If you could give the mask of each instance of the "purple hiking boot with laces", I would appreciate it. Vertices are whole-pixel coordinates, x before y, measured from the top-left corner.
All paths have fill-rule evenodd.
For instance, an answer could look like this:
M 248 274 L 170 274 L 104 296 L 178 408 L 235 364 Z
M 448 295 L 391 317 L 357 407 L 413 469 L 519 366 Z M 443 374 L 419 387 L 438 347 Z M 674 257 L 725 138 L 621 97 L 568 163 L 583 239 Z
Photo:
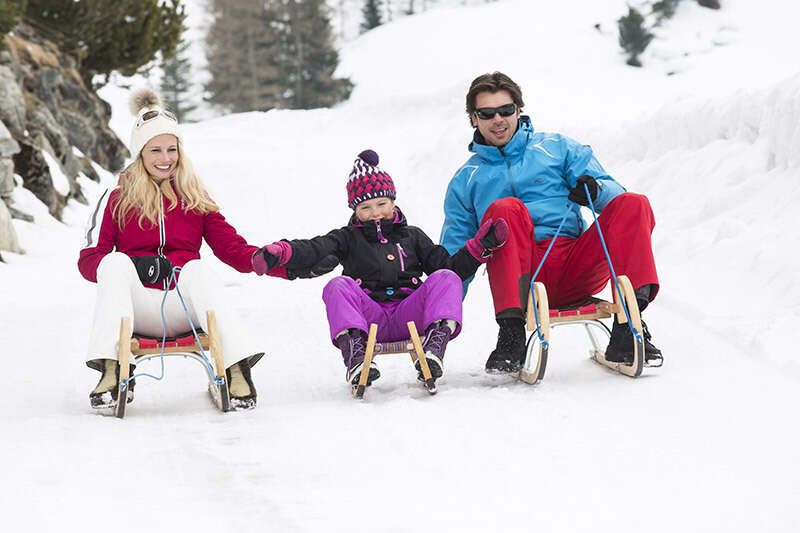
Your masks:
M 346 378 L 347 382 L 353 385 L 358 383 L 363 365 L 365 354 L 367 337 L 365 332 L 357 329 L 349 329 L 348 331 L 337 336 L 334 341 L 341 351 L 346 369 Z M 374 381 L 380 377 L 380 373 L 373 360 L 370 366 L 367 382 L 368 387 Z
M 454 321 L 450 320 L 441 320 L 430 325 L 427 330 L 423 345 L 426 360 L 432 376 L 435 381 L 443 375 L 443 359 L 447 345 L 455 329 L 456 325 Z M 419 361 L 414 366 L 418 372 L 418 381 L 425 381 Z

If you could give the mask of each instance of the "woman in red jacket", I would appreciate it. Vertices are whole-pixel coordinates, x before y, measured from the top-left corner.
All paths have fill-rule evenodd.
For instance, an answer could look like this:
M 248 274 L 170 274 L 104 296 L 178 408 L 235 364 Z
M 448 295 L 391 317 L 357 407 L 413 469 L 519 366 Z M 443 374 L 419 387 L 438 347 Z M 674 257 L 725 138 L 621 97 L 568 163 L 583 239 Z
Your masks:
M 103 373 L 99 382 L 89 396 L 93 408 L 113 407 L 116 403 L 118 374 L 117 347 L 120 319 L 124 316 L 132 317 L 134 332 L 161 338 L 163 330 L 161 304 L 173 267 L 180 267 L 180 288 L 194 325 L 205 329 L 206 310 L 213 309 L 217 317 L 232 406 L 238 409 L 255 408 L 256 394 L 249 369 L 262 355 L 226 305 L 219 290 L 222 286 L 200 260 L 199 249 L 204 239 L 218 258 L 240 272 L 252 272 L 251 258 L 258 247 L 249 245 L 225 219 L 198 179 L 184 150 L 176 118 L 162 107 L 159 95 L 145 88 L 132 95 L 131 109 L 137 117 L 131 136 L 131 153 L 135 160 L 120 174 L 118 187 L 103 194 L 90 217 L 86 233 L 86 242 L 78 261 L 79 270 L 86 279 L 98 284 L 95 313 L 86 365 Z M 177 295 L 171 294 L 166 299 L 164 315 L 168 337 L 191 329 Z

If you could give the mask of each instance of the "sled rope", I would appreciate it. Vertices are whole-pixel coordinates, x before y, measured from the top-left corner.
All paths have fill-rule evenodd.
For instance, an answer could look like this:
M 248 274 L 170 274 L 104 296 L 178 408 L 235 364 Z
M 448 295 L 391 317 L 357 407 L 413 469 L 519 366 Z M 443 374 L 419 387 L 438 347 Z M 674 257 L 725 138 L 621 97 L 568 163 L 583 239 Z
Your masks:
M 534 295 L 533 287 L 537 277 L 557 238 L 570 211 L 567 204 L 567 207 L 555 233 L 532 277 L 530 284 L 531 295 Z M 540 328 L 536 298 L 532 297 L 534 315 L 536 326 L 536 334 L 543 348 L 549 348 L 549 342 L 545 340 Z
M 585 182 L 583 185 L 593 217 L 595 226 L 598 232 L 600 240 L 611 274 L 611 279 L 614 284 L 627 320 L 627 324 L 628 328 L 637 341 L 642 342 L 642 338 L 640 332 L 633 328 L 627 304 L 622 297 L 622 292 L 619 286 L 610 256 L 598 219 L 591 196 L 589 192 L 588 186 Z
M 177 275 L 182 268 L 174 266 L 168 279 L 167 289 L 164 293 L 161 304 L 162 333 L 162 340 L 161 353 L 159 354 L 160 366 L 160 376 L 156 376 L 148 373 L 135 373 L 127 379 L 122 382 L 121 387 L 123 391 L 126 389 L 128 382 L 136 378 L 143 377 L 148 377 L 159 381 L 163 379 L 165 374 L 165 367 L 164 363 L 166 334 L 167 324 L 166 326 L 165 307 L 166 299 L 169 293 L 169 288 L 174 287 L 184 311 L 185 316 L 190 326 L 194 338 L 199 348 L 201 357 L 209 372 L 209 375 L 215 375 L 216 370 L 212 365 L 205 352 L 200 341 L 197 331 L 189 315 L 188 308 L 183 298 L 178 285 Z M 224 383 L 221 378 L 217 377 L 214 381 L 218 386 Z

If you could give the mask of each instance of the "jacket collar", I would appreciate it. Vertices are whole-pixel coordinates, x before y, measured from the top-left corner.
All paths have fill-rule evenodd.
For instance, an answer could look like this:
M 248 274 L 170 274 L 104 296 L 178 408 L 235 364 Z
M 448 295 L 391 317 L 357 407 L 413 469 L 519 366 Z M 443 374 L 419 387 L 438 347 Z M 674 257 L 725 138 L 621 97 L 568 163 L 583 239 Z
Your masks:
M 522 155 L 534 130 L 529 116 L 523 114 L 519 119 L 517 130 L 508 143 L 502 147 L 498 147 L 486 144 L 484 138 L 476 127 L 473 139 L 469 146 L 469 150 L 485 161 L 496 163 L 504 161 L 506 158 L 511 159 L 516 159 Z
M 379 224 L 372 222 L 363 222 L 359 221 L 355 214 L 351 215 L 348 225 L 361 229 L 365 236 L 368 240 L 380 242 L 386 239 L 395 232 L 407 226 L 407 220 L 399 207 L 395 206 L 395 211 L 394 218 L 381 220 Z

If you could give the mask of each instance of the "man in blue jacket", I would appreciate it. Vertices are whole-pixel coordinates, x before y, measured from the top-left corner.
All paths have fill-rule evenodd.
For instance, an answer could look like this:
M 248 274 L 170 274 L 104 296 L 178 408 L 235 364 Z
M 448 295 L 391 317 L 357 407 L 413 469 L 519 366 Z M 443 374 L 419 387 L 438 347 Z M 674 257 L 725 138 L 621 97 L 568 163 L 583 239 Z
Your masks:
M 466 109 L 475 134 L 469 148 L 473 154 L 450 180 L 444 203 L 445 220 L 441 236 L 441 244 L 451 253 L 462 247 L 485 219 L 503 217 L 509 225 L 509 239 L 486 265 L 499 329 L 497 344 L 486 362 L 487 372 L 517 372 L 524 361 L 526 339 L 523 320 L 532 274 L 555 234 L 565 212 L 569 211 L 551 252 L 537 277 L 546 286 L 551 307 L 575 303 L 601 291 L 611 277 L 596 228 L 586 228 L 579 208 L 589 205 L 586 189 L 591 197 L 617 273 L 627 275 L 634 286 L 641 311 L 656 297 L 659 287 L 651 243 L 651 234 L 655 221 L 648 199 L 642 195 L 629 193 L 608 174 L 594 157 L 591 148 L 562 135 L 535 131 L 528 116 L 521 115 L 523 104 L 521 88 L 502 72 L 480 75 L 472 83 L 466 97 Z M 615 323 L 605 355 L 608 361 L 627 362 L 633 359 L 633 339 L 627 326 Z M 661 353 L 649 340 L 650 336 L 645 327 L 646 358 Z

